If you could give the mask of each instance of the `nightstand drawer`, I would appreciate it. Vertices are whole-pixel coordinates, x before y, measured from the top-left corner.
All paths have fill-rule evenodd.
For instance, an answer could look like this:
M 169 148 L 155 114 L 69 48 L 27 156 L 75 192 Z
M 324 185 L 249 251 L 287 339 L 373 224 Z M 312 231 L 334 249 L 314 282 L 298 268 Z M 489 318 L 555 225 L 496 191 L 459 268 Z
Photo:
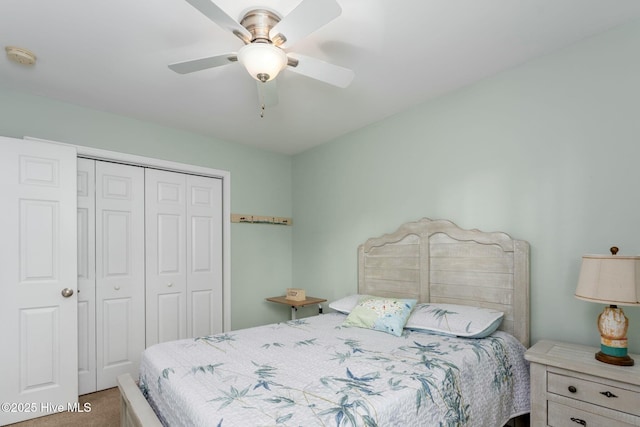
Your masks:
M 577 427 L 581 426 L 592 427 L 633 427 L 633 424 L 623 422 L 606 418 L 596 414 L 564 405 L 549 400 L 548 405 L 548 412 L 547 425 L 553 427 Z
M 640 415 L 640 393 L 596 382 L 558 374 L 549 372 L 547 386 L 548 392 L 560 395 L 623 412 L 635 415 Z M 593 380 L 597 380 L 596 376 Z

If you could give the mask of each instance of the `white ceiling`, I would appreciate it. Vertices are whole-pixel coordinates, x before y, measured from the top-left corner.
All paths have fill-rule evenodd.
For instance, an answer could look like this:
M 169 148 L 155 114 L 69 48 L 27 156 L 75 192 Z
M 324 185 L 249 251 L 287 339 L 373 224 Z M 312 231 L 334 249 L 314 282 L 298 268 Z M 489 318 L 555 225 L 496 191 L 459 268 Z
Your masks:
M 184 0 L 1 0 L 0 5 L 0 39 L 3 46 L 11 45 L 31 49 L 38 57 L 37 65 L 28 69 L 0 56 L 0 86 L 187 130 L 217 138 L 290 154 L 297 153 L 441 95 L 640 16 L 640 0 L 338 0 L 343 14 L 287 50 L 314 57 L 354 70 L 356 78 L 348 88 L 340 89 L 285 70 L 277 77 L 279 104 L 266 110 L 264 118 L 260 118 L 256 83 L 238 63 L 185 75 L 177 74 L 167 68 L 167 64 L 236 51 L 243 45 L 237 37 L 221 29 Z M 267 7 L 285 17 L 301 0 L 215 0 L 233 19 L 254 6 Z

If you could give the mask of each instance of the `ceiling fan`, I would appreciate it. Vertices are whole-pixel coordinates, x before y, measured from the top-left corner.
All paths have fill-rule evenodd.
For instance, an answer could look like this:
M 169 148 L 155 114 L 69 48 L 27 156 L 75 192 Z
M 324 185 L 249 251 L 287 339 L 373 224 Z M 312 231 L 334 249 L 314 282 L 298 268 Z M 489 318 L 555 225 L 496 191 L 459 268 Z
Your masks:
M 242 63 L 253 78 L 258 81 L 258 86 L 265 103 L 273 105 L 276 101 L 275 84 L 263 85 L 274 80 L 281 70 L 285 68 L 302 75 L 342 88 L 348 87 L 355 75 L 352 70 L 299 54 L 284 51 L 289 47 L 339 16 L 342 10 L 335 0 L 304 0 L 283 18 L 273 11 L 263 8 L 252 9 L 245 13 L 238 22 L 210 0 L 185 0 L 219 26 L 230 31 L 246 44 L 239 51 L 170 64 L 169 68 L 177 73 L 184 74 L 238 62 Z

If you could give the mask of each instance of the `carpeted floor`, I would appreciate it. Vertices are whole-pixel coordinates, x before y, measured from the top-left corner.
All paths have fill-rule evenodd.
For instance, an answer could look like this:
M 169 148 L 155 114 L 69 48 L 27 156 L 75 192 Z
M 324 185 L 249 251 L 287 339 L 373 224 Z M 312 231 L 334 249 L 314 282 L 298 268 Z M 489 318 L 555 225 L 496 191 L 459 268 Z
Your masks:
M 66 427 L 71 426 L 94 427 L 118 427 L 120 424 L 120 404 L 118 387 L 97 392 L 85 395 L 79 397 L 79 408 L 86 408 L 84 412 L 63 412 L 30 420 L 9 425 L 12 427 Z M 90 406 L 84 406 L 86 402 Z M 90 407 L 90 411 L 86 410 Z

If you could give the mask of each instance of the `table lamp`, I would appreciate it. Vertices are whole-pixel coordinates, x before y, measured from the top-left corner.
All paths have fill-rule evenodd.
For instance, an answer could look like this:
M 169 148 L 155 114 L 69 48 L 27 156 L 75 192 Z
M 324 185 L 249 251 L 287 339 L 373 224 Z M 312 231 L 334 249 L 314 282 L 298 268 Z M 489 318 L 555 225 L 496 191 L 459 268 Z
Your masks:
M 600 351 L 596 353 L 595 358 L 601 362 L 624 366 L 632 366 L 634 361 L 627 353 L 627 331 L 629 322 L 622 309 L 617 305 L 640 305 L 640 256 L 617 256 L 618 248 L 613 246 L 610 250 L 612 255 L 583 255 L 582 264 L 575 296 L 580 299 L 587 301 L 605 304 L 609 304 L 599 316 L 597 323 L 601 338 Z

